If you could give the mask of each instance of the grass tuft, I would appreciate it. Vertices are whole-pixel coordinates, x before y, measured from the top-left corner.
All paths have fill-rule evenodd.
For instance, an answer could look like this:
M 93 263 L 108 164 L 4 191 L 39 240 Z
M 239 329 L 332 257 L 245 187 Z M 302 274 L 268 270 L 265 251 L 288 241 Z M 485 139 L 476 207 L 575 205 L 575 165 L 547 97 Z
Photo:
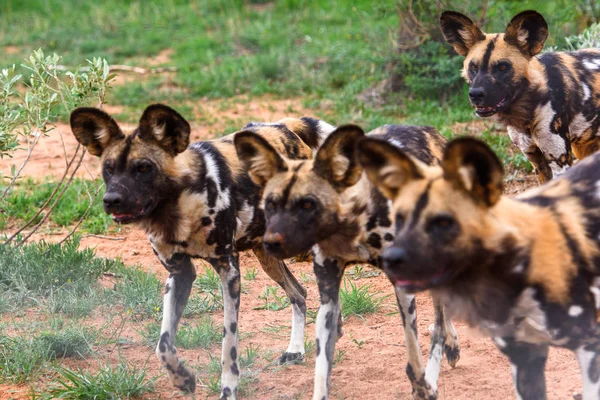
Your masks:
M 115 367 L 103 365 L 97 373 L 93 373 L 79 369 L 75 370 L 64 367 L 56 369 L 60 376 L 57 380 L 58 385 L 50 389 L 42 397 L 47 399 L 54 398 L 77 399 L 113 400 L 127 398 L 139 398 L 145 394 L 154 392 L 154 380 L 147 378 L 145 371 L 122 361 Z
M 384 299 L 389 296 L 378 296 L 369 292 L 372 285 L 359 286 L 350 280 L 346 279 L 344 283 L 344 287 L 340 290 L 340 295 L 342 314 L 345 317 L 352 315 L 362 317 L 365 315 L 377 312 Z

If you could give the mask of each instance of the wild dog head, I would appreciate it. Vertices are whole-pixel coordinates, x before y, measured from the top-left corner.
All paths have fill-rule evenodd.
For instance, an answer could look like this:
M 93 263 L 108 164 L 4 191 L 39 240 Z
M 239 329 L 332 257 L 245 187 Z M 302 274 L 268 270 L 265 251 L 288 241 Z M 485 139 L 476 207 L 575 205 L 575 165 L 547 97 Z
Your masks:
M 440 23 L 442 32 L 447 42 L 453 46 L 457 53 L 465 57 L 463 70 L 463 74 L 469 85 L 469 100 L 479 116 L 486 117 L 508 110 L 513 102 L 522 94 L 530 77 L 529 65 L 532 58 L 540 52 L 548 35 L 548 26 L 542 15 L 534 11 L 524 11 L 516 15 L 509 23 L 504 33 L 492 34 L 485 34 L 467 17 L 454 11 L 447 11 L 441 14 Z
M 482 259 L 482 245 L 490 236 L 494 223 L 487 211 L 500 200 L 503 188 L 503 168 L 495 154 L 481 141 L 470 138 L 461 138 L 450 142 L 446 149 L 440 167 L 429 167 L 387 143 L 373 139 L 363 139 L 359 146 L 359 159 L 369 178 L 385 196 L 392 200 L 395 219 L 395 238 L 392 245 L 385 250 L 382 255 L 384 270 L 394 285 L 409 291 L 424 290 L 446 284 L 458 278 L 467 269 L 487 261 Z
M 341 193 L 347 188 L 355 184 L 362 176 L 362 169 L 358 164 L 355 149 L 356 141 L 364 135 L 361 128 L 352 124 L 338 128 L 329 135 L 312 160 L 290 160 L 283 157 L 261 137 L 251 132 L 241 132 L 236 134 L 234 141 L 238 155 L 254 183 L 264 188 L 263 198 L 266 222 L 266 232 L 262 241 L 266 250 L 277 258 L 288 258 L 309 250 L 317 243 L 343 228 L 344 222 L 339 220 Z
M 125 223 L 138 221 L 151 214 L 164 200 L 172 195 L 177 186 L 177 176 L 174 157 L 185 150 L 189 144 L 190 126 L 182 116 L 172 109 L 164 105 L 155 104 L 147 107 L 140 120 L 139 125 L 131 134 L 125 135 L 114 120 L 103 111 L 93 108 L 78 108 L 73 111 L 70 118 L 71 128 L 78 141 L 93 155 L 101 157 L 102 163 L 102 175 L 106 186 L 106 190 L 103 201 L 105 211 L 113 216 L 115 221 Z

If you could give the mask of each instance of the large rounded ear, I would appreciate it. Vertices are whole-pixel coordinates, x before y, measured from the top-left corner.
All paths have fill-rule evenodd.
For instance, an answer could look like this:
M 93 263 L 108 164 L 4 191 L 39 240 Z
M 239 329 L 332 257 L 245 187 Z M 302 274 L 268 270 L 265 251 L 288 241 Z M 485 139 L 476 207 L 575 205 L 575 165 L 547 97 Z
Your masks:
M 248 172 L 251 179 L 257 186 L 264 187 L 267 183 L 276 173 L 286 171 L 287 166 L 284 160 L 272 146 L 261 136 L 251 131 L 242 131 L 234 134 L 234 143 L 238 156 L 244 167 Z
M 358 155 L 356 149 L 356 144 L 364 135 L 364 131 L 359 127 L 355 125 L 345 125 L 339 127 L 330 134 L 315 155 L 314 168 L 315 173 L 332 184 L 338 191 L 342 191 L 346 188 L 356 184 L 362 175 L 362 168 L 358 162 Z
M 139 123 L 139 135 L 140 139 L 148 141 L 155 141 L 161 147 L 170 154 L 174 156 L 186 150 L 189 144 L 189 138 L 191 129 L 189 123 L 177 112 L 173 109 L 163 104 L 154 104 L 147 107 L 143 113 Z
M 391 144 L 383 140 L 365 137 L 358 142 L 357 149 L 359 157 L 359 161 L 365 170 L 370 181 L 380 190 L 383 195 L 389 199 L 394 199 L 397 195 L 403 186 L 415 179 L 420 179 L 424 177 L 420 166 L 404 152 Z
M 528 10 L 520 13 L 513 17 L 505 31 L 504 39 L 506 42 L 515 46 L 524 54 L 530 56 L 534 56 L 541 51 L 548 36 L 548 26 L 542 15 L 537 12 L 532 10 Z
M 466 16 L 460 13 L 452 11 L 444 11 L 440 18 L 440 26 L 445 39 L 455 50 L 459 54 L 465 57 L 473 46 L 480 41 L 485 40 L 485 34 L 477 27 L 473 21 Z
M 453 183 L 456 187 L 466 191 L 476 202 L 488 207 L 493 205 L 501 198 L 503 190 L 503 177 L 504 173 L 502 164 L 493 151 L 482 141 L 472 138 L 465 137 L 451 141 L 446 148 L 441 164 L 444 172 L 444 178 Z
M 124 139 L 124 135 L 112 117 L 106 113 L 96 108 L 80 107 L 71 112 L 70 123 L 72 131 L 79 143 L 86 147 L 90 154 L 100 157 L 106 148 L 114 141 Z

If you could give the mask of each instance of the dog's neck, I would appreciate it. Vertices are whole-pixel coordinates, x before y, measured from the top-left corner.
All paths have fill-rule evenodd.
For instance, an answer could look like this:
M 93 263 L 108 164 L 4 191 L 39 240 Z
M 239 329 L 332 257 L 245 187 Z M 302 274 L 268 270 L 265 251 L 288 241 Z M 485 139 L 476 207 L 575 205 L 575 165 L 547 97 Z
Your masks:
M 367 252 L 367 236 L 369 231 L 381 226 L 388 228 L 392 226 L 389 214 L 389 206 L 387 201 L 374 187 L 364 172 L 362 176 L 358 182 L 341 193 L 341 199 L 338 211 L 338 227 L 332 235 L 318 244 L 325 253 L 333 255 L 343 255 L 349 257 L 353 260 L 366 262 L 372 259 L 372 255 Z
M 531 105 L 540 104 L 539 98 L 548 94 L 546 79 L 544 73 L 544 68 L 537 57 L 533 57 L 529 64 L 527 77 L 522 78 L 517 94 L 508 109 L 503 112 L 497 114 L 497 118 L 500 123 L 506 126 L 510 126 L 520 132 L 528 133 L 532 124 L 535 120 L 535 108 Z

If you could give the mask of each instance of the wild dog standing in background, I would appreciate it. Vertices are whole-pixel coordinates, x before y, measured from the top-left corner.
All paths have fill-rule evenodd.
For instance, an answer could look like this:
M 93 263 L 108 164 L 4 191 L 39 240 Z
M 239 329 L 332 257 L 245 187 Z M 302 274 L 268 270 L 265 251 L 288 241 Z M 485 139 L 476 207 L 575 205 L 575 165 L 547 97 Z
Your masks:
M 336 340 L 340 331 L 339 320 L 340 315 L 339 288 L 346 266 L 351 263 L 367 263 L 380 268 L 380 254 L 394 239 L 389 203 L 367 179 L 357 161 L 356 142 L 365 135 L 359 127 L 350 124 L 332 132 L 312 160 L 289 160 L 258 135 L 248 132 L 237 133 L 234 140 L 239 157 L 255 183 L 265 187 L 263 198 L 267 228 L 263 241 L 266 251 L 281 260 L 312 249 L 314 269 L 319 289 L 321 303 L 316 322 L 316 341 L 317 355 L 313 398 L 320 400 L 327 398 Z M 408 362 L 406 372 L 411 382 L 414 399 L 435 399 L 437 395 L 437 381 L 443 349 L 452 367 L 458 361 L 459 351 L 456 333 L 450 320 L 445 320 L 441 304 L 435 304 L 436 320 L 427 369 L 423 364 L 417 337 L 415 298 L 397 289 L 396 294 L 405 332 Z M 432 128 L 391 125 L 382 127 L 370 133 L 368 137 L 376 137 L 403 148 L 427 164 L 437 164 L 446 140 Z
M 582 159 L 600 149 L 600 49 L 590 49 L 571 52 L 548 52 L 538 56 L 548 35 L 548 27 L 543 17 L 535 11 L 524 11 L 513 18 L 503 33 L 485 34 L 467 17 L 456 12 L 447 11 L 442 14 L 440 21 L 443 34 L 459 55 L 465 56 L 463 74 L 470 86 L 469 99 L 479 116 L 486 117 L 496 114 L 499 121 L 507 127 L 510 138 L 522 151 L 534 167 L 540 184 L 562 174 L 573 162 L 571 150 L 578 159 Z
M 292 275 L 284 263 L 266 254 L 261 244 L 265 226 L 263 210 L 259 206 L 262 191 L 250 179 L 237 157 L 231 136 L 189 145 L 190 126 L 182 116 L 167 106 L 156 104 L 145 109 L 137 129 L 126 136 L 109 115 L 95 108 L 78 108 L 71 115 L 71 127 L 77 139 L 92 154 L 102 158 L 102 172 L 107 189 L 103 200 L 105 211 L 113 215 L 114 220 L 121 223 L 136 223 L 144 229 L 158 258 L 170 273 L 165 286 L 163 321 L 156 354 L 166 368 L 173 383 L 178 388 L 194 392 L 195 378 L 178 359 L 174 345 L 177 327 L 187 302 L 196 274 L 191 258 L 202 258 L 213 266 L 221 278 L 224 308 L 224 323 L 222 349 L 221 399 L 237 399 L 239 371 L 238 362 L 238 312 L 240 301 L 239 251 L 252 249 L 267 274 L 281 286 L 291 301 L 293 314 L 291 340 L 288 348 L 281 358 L 283 362 L 304 357 L 305 290 Z M 249 124 L 245 129 L 258 135 L 283 154 L 294 159 L 308 159 L 333 127 L 318 119 L 285 119 L 278 124 Z
M 440 168 L 427 166 L 409 154 L 379 141 L 365 140 L 360 144 L 361 160 L 371 179 L 393 202 L 396 226 L 394 243 L 382 254 L 385 272 L 396 288 L 412 292 L 428 290 L 443 302 L 450 316 L 464 320 L 493 338 L 496 345 L 510 360 L 518 399 L 546 399 L 544 368 L 550 345 L 570 349 L 576 354 L 582 370 L 585 400 L 600 399 L 600 328 L 595 317 L 599 298 L 600 249 L 600 154 L 593 155 L 567 171 L 562 177 L 514 198 L 503 197 L 503 168 L 495 155 L 483 142 L 470 138 L 461 138 L 448 143 Z

